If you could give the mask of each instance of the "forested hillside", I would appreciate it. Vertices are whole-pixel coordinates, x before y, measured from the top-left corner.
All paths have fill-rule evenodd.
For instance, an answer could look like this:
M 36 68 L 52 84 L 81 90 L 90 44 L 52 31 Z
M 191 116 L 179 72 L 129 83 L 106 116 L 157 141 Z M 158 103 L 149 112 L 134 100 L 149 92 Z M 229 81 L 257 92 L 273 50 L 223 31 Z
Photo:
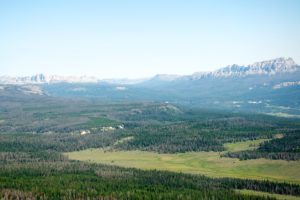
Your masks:
M 138 150 L 172 154 L 186 152 L 219 152 L 223 156 L 236 157 L 240 159 L 253 159 L 262 157 L 272 159 L 299 160 L 299 142 L 298 137 L 300 126 L 298 119 L 289 119 L 257 114 L 235 113 L 221 110 L 201 109 L 193 109 L 168 103 L 150 102 L 120 103 L 96 103 L 92 101 L 56 99 L 44 96 L 30 96 L 30 101 L 28 98 L 16 95 L 16 99 L 11 96 L 2 96 L 0 104 L 0 194 L 2 198 L 70 199 L 217 199 L 264 199 L 268 198 L 242 194 L 235 191 L 242 189 L 289 195 L 300 196 L 300 186 L 295 183 L 287 183 L 271 181 L 228 178 L 215 178 L 198 175 L 154 170 L 146 171 L 130 168 L 115 167 L 113 161 L 110 165 L 96 164 L 69 160 L 65 153 L 91 149 L 105 149 L 109 151 L 131 151 Z M 256 149 L 246 151 L 228 152 L 224 145 L 233 142 L 257 140 L 267 141 Z

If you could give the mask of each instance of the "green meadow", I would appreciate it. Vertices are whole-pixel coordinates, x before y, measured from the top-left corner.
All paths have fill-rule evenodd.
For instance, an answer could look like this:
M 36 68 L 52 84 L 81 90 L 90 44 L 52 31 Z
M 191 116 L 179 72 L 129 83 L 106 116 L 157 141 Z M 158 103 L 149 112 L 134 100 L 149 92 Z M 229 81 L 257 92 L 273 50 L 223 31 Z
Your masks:
M 271 140 L 269 139 L 258 139 L 256 140 L 251 140 L 239 142 L 231 143 L 225 143 L 224 146 L 226 150 L 226 151 L 230 152 L 234 152 L 248 150 L 253 150 L 257 148 L 260 144 L 266 141 Z
M 99 118 L 95 118 L 89 119 L 91 120 L 87 122 L 87 125 L 90 127 L 95 127 L 110 126 L 115 126 L 120 124 L 120 123 L 114 120 L 112 120 L 108 118 L 102 117 L 97 117 Z
M 276 198 L 278 200 L 300 200 L 300 197 L 295 196 L 287 195 L 274 194 L 265 192 L 249 190 L 244 189 L 242 190 L 236 190 L 237 193 L 245 194 L 246 195 L 252 195 L 265 197 Z
M 141 151 L 119 151 L 108 148 L 106 149 L 88 149 L 80 151 L 70 152 L 65 154 L 72 160 L 77 160 L 95 163 L 100 163 L 104 164 L 145 169 L 167 170 L 177 172 L 206 175 L 212 177 L 223 177 L 240 178 L 264 180 L 265 179 L 274 181 L 295 183 L 300 184 L 300 161 L 273 160 L 263 159 L 245 160 L 241 161 L 237 159 L 222 157 L 220 156 L 225 152 L 193 152 L 170 154 L 161 154 L 153 152 Z M 237 151 L 256 148 L 262 142 L 266 139 L 260 139 L 260 140 L 240 142 L 227 144 L 224 145 L 227 151 Z

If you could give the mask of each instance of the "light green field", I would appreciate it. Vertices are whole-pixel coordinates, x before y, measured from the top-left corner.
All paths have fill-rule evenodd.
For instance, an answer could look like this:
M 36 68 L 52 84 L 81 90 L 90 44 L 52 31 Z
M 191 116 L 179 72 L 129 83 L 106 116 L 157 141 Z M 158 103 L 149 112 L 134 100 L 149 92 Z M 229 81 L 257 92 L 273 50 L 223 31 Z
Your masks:
M 260 159 L 240 161 L 241 160 L 219 156 L 223 153 L 217 152 L 194 152 L 170 154 L 159 154 L 154 152 L 138 151 L 113 151 L 109 149 L 88 149 L 88 150 L 66 153 L 69 159 L 76 160 L 114 165 L 126 167 L 131 167 L 143 169 L 151 169 L 166 170 L 178 172 L 207 175 L 213 177 L 231 177 L 235 178 L 266 179 L 275 181 L 296 183 L 300 184 L 300 161 L 269 160 L 265 159 Z M 240 142 L 232 144 L 224 144 L 228 151 L 244 150 L 255 147 L 264 140 L 252 141 Z
M 271 197 L 275 198 L 279 200 L 300 200 L 300 197 L 293 196 L 287 195 L 273 194 L 264 192 L 249 190 L 236 190 L 237 194 L 238 193 L 249 195 L 254 195 L 258 196 Z
M 228 143 L 224 144 L 226 151 L 233 152 L 248 150 L 253 150 L 257 148 L 258 148 L 259 144 L 260 144 L 266 141 L 271 140 L 269 139 L 258 139 L 256 140 L 252 140 L 240 142 L 232 143 Z

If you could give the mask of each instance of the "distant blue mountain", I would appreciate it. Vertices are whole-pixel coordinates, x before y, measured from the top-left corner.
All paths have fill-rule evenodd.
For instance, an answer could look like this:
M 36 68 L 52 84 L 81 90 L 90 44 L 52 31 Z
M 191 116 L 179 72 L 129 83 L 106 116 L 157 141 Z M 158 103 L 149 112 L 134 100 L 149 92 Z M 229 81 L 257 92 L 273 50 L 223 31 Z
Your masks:
M 295 63 L 292 58 L 279 58 L 243 66 L 234 64 L 220 69 L 213 72 L 200 73 L 196 73 L 187 76 L 169 75 L 156 75 L 155 77 L 145 80 L 132 81 L 128 80 L 101 80 L 91 77 L 67 77 L 38 75 L 30 77 L 0 77 L 0 82 L 2 85 L 0 88 L 0 94 L 4 92 L 8 85 L 20 85 L 19 90 L 22 91 L 27 90 L 22 94 L 41 94 L 55 97 L 91 99 L 99 101 L 161 101 L 179 104 L 194 107 L 210 107 L 245 111 L 262 112 L 276 115 L 293 116 L 300 116 L 300 66 Z M 24 87 L 24 85 L 35 85 L 35 87 Z

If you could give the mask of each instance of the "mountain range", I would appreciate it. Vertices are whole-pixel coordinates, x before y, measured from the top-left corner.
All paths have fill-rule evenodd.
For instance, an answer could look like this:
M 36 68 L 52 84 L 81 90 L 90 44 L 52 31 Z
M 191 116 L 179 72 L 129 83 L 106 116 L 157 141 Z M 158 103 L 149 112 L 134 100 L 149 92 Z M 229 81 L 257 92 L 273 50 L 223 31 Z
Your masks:
M 237 77 L 243 77 L 251 75 L 273 75 L 285 73 L 292 73 L 300 70 L 300 65 L 296 64 L 292 58 L 285 58 L 282 57 L 274 59 L 260 62 L 256 62 L 252 64 L 244 66 L 245 65 L 239 65 L 235 64 L 224 67 L 212 72 L 197 72 L 191 75 L 183 76 L 163 74 L 161 75 L 157 75 L 151 79 L 167 81 L 172 81 L 182 79 L 188 79 L 192 80 L 205 78 L 209 78 L 214 77 L 212 78 Z
M 189 75 L 178 75 L 160 74 L 148 79 L 133 80 L 123 79 L 100 80 L 94 77 L 80 76 L 82 77 L 66 76 L 49 76 L 41 74 L 25 77 L 10 77 L 4 76 L 0 77 L 0 97 L 7 95 L 11 97 L 18 93 L 20 98 L 23 95 L 34 95 L 77 99 L 90 99 L 104 102 L 117 101 L 155 101 L 172 103 L 192 107 L 206 107 L 236 110 L 237 111 L 250 111 L 282 116 L 295 117 L 300 117 L 300 66 L 294 62 L 292 58 L 278 58 L 271 60 L 257 62 L 250 65 L 230 65 L 212 72 L 199 72 Z
M 59 83 L 63 82 L 70 83 L 94 83 L 98 82 L 98 79 L 94 77 L 84 76 L 78 76 L 80 77 L 74 76 L 67 76 L 51 75 L 38 74 L 31 76 L 17 77 L 1 76 L 0 79 L 0 83 L 3 84 L 34 84 L 53 83 Z
M 187 79 L 193 80 L 211 77 L 217 78 L 224 77 L 243 77 L 251 75 L 274 75 L 284 73 L 292 73 L 300 70 L 300 66 L 296 64 L 292 58 L 281 58 L 283 57 L 275 59 L 259 62 L 254 63 L 250 65 L 239 65 L 235 64 L 224 67 L 212 72 L 197 72 L 191 75 L 179 76 L 181 75 L 160 74 L 148 79 L 140 79 L 136 80 L 124 79 L 110 79 L 102 80 L 95 77 L 89 76 L 68 76 L 50 75 L 38 74 L 31 76 L 18 77 L 0 76 L 0 84 L 31 84 L 54 83 L 92 83 L 105 82 L 115 84 L 136 84 L 144 82 L 153 81 L 174 81 L 178 80 Z

